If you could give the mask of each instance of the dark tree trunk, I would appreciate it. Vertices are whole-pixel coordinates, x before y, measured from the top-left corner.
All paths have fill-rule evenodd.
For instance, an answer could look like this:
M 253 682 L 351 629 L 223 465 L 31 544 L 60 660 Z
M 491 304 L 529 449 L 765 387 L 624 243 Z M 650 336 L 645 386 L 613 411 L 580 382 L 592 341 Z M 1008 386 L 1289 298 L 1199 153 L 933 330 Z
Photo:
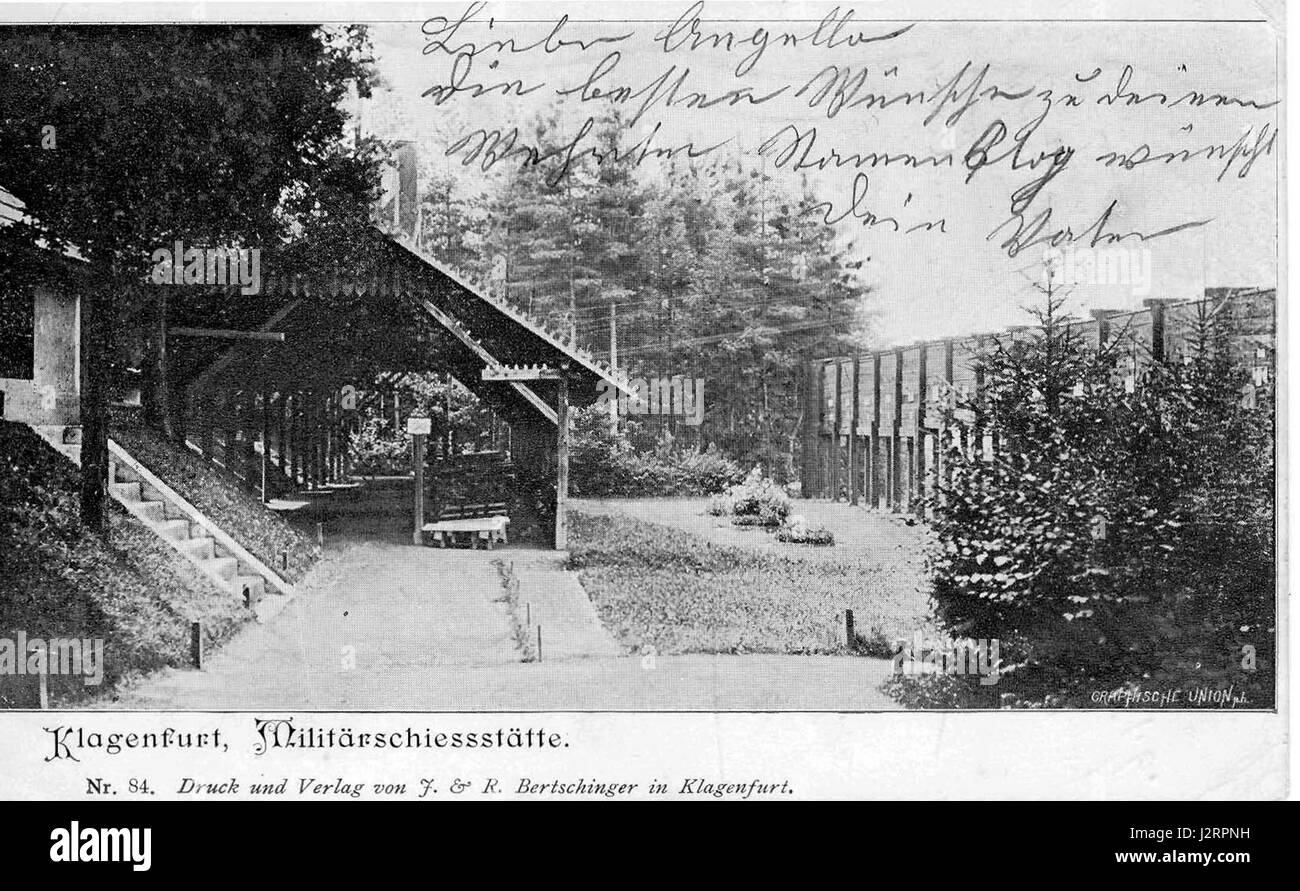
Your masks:
M 80 409 L 82 428 L 81 517 L 83 525 L 95 532 L 103 532 L 108 459 L 107 448 L 107 412 L 109 361 L 106 335 L 111 307 L 107 292 L 92 288 L 83 294 L 81 304 L 80 348 L 81 360 L 81 386 Z
M 149 331 L 145 343 L 143 410 L 145 423 L 162 432 L 170 439 L 178 438 L 174 407 L 169 380 L 167 330 L 168 321 L 167 290 L 158 287 L 155 291 L 149 319 Z

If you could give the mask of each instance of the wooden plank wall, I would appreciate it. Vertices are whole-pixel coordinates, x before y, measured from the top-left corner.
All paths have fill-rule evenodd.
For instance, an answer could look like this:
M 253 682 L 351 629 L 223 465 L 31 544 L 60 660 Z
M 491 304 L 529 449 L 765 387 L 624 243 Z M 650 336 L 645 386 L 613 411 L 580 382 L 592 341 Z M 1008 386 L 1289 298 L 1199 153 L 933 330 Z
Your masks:
M 947 439 L 969 452 L 979 449 L 990 458 L 998 446 L 990 432 L 978 429 L 970 412 L 958 412 L 956 426 L 944 428 L 944 405 L 953 392 L 975 395 L 983 383 L 974 358 L 990 340 L 1031 336 L 1030 329 L 1020 328 L 1001 333 L 928 342 L 853 356 L 829 358 L 809 363 L 805 371 L 802 483 L 803 497 L 834 497 L 888 511 L 922 513 L 923 498 L 946 471 L 941 460 Z M 1273 374 L 1276 347 L 1274 306 L 1276 291 L 1262 290 L 1209 295 L 1205 300 L 1181 302 L 1148 300 L 1143 309 L 1129 312 L 1095 311 L 1092 318 L 1071 323 L 1071 331 L 1092 347 L 1112 343 L 1126 357 L 1115 377 L 1118 386 L 1133 386 L 1143 365 L 1149 361 L 1180 360 L 1191 348 L 1199 312 L 1226 312 L 1231 319 L 1232 347 L 1238 363 L 1251 368 L 1257 382 Z

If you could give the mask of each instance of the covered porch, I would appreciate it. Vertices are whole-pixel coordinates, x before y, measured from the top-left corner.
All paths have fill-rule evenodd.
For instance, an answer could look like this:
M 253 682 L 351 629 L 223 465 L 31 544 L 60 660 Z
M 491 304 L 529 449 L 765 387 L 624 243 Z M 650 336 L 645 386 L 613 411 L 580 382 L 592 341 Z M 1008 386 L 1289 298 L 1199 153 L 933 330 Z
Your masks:
M 397 375 L 433 373 L 452 377 L 492 413 L 493 447 L 474 455 L 460 454 L 440 429 L 429 429 L 429 450 L 414 460 L 415 490 L 424 494 L 425 517 L 416 516 L 418 498 L 410 505 L 413 541 L 452 541 L 438 523 L 506 530 L 500 519 L 524 499 L 542 519 L 547 546 L 565 550 L 569 412 L 627 387 L 614 371 L 510 306 L 486 294 L 414 248 L 379 231 L 365 232 L 367 261 L 363 269 L 306 273 L 269 269 L 258 295 L 242 295 L 236 287 L 152 286 L 140 302 L 135 360 L 146 404 L 165 407 L 157 421 L 191 449 L 259 490 L 264 501 L 288 497 L 315 501 L 352 478 L 348 443 L 361 407 L 384 398 L 386 385 Z

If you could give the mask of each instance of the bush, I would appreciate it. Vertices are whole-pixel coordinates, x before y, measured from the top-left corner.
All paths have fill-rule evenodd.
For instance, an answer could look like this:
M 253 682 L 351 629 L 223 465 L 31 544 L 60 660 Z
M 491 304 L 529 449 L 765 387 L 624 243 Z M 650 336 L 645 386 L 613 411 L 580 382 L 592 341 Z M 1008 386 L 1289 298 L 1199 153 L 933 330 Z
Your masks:
M 1013 666 L 1008 694 L 1019 702 L 1052 701 L 1087 707 L 1095 691 L 1236 685 L 1254 707 L 1272 705 L 1275 652 L 1272 393 L 1258 392 L 1253 406 L 1243 404 L 1244 373 L 1233 366 L 1221 324 L 1207 315 L 1188 364 L 1152 363 L 1130 390 L 1122 385 L 1121 351 L 1086 349 L 1056 317 L 1051 297 L 1035 338 L 996 346 L 983 357 L 985 389 L 980 401 L 965 403 L 982 429 L 998 432 L 997 459 L 945 449 L 952 477 L 929 502 L 937 545 L 931 556 L 937 619 L 955 635 L 1000 639 L 1004 662 Z M 1255 671 L 1243 665 L 1243 647 L 1254 647 Z
M 790 497 L 783 488 L 771 480 L 763 478 L 760 468 L 756 467 L 738 485 L 734 485 L 727 493 L 727 500 L 736 525 L 780 526 L 792 509 Z M 756 519 L 737 522 L 743 517 L 753 517 Z
M 570 454 L 570 495 L 591 497 L 699 496 L 720 493 L 743 478 L 743 471 L 738 464 L 723 455 L 712 445 L 705 450 L 676 451 L 664 450 L 648 453 L 634 451 L 625 437 L 610 432 L 607 413 L 598 408 L 576 412 Z
M 725 492 L 712 497 L 706 511 L 708 515 L 721 517 L 730 515 L 732 510 L 732 506 L 730 498 Z
M 778 541 L 787 543 L 806 544 L 820 546 L 829 546 L 834 544 L 834 536 L 829 530 L 823 527 L 810 527 L 803 516 L 792 516 L 787 523 L 779 528 L 776 534 Z
M 391 424 L 379 418 L 369 417 L 363 422 L 359 429 L 349 435 L 350 468 L 354 473 L 371 476 L 405 474 L 411 470 L 411 448 L 408 440 L 403 434 L 394 432 Z

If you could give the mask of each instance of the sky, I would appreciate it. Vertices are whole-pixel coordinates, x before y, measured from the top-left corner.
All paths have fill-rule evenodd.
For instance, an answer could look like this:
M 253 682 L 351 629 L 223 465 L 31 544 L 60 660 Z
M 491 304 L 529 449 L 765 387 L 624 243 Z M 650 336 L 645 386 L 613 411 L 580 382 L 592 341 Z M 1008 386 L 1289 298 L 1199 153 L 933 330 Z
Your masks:
M 683 4 L 429 4 L 405 21 L 375 22 L 371 32 L 384 87 L 358 110 L 365 129 L 385 137 L 418 140 L 425 160 L 471 179 L 482 174 L 444 155 L 447 147 L 480 128 L 508 132 L 570 91 L 562 104 L 567 136 L 623 87 L 623 110 L 633 117 L 650 95 L 657 97 L 630 128 L 629 141 L 661 148 L 718 146 L 709 157 L 742 155 L 793 189 L 804 176 L 864 268 L 878 316 L 880 345 L 986 331 L 1029 321 L 1023 307 L 1035 298 L 1031 280 L 1068 285 L 1072 310 L 1136 308 L 1147 298 L 1194 298 L 1207 286 L 1276 286 L 1278 274 L 1278 180 L 1282 156 L 1276 31 L 1246 5 L 1234 21 L 1101 21 L 1105 4 L 1066 3 L 1052 21 L 900 19 L 890 4 Z M 523 96 L 467 88 L 513 82 Z M 1003 19 L 1025 15 L 1032 5 L 1017 2 Z M 550 45 L 528 48 L 553 32 Z

